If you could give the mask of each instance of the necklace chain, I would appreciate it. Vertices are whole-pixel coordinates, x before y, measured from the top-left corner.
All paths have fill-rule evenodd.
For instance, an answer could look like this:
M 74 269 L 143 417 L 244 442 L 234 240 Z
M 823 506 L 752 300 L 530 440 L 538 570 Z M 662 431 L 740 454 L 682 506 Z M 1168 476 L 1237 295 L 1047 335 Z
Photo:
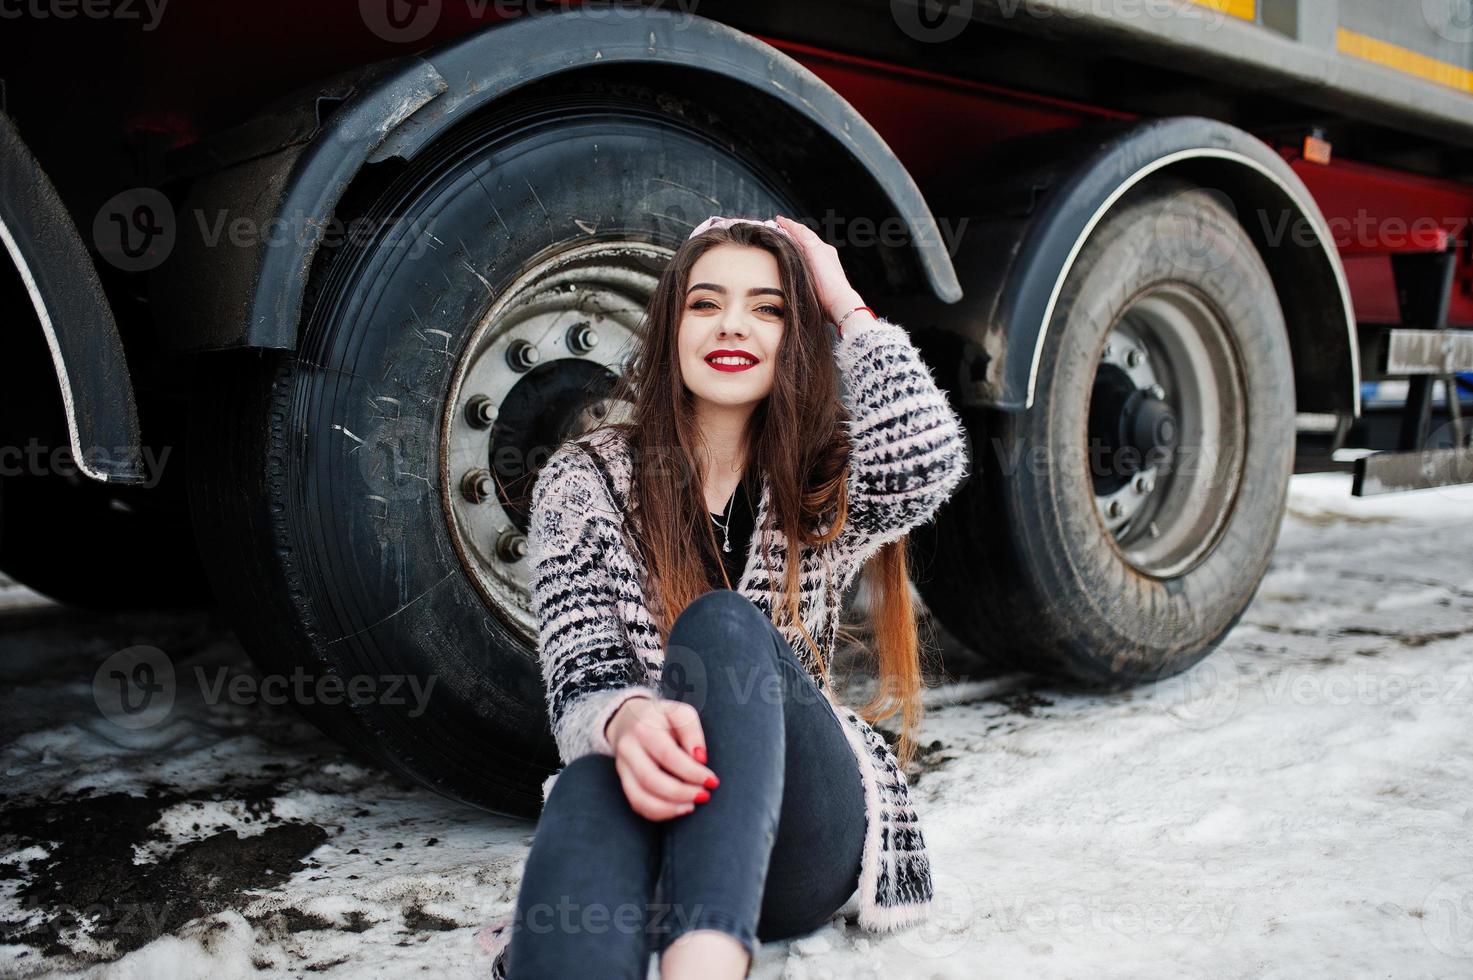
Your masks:
M 728 553 L 732 551 L 729 537 L 730 513 L 731 508 L 737 493 L 741 489 L 740 484 L 734 491 L 725 508 L 726 518 L 725 522 L 718 520 L 715 514 L 711 514 L 711 519 L 724 533 L 724 542 L 723 551 Z

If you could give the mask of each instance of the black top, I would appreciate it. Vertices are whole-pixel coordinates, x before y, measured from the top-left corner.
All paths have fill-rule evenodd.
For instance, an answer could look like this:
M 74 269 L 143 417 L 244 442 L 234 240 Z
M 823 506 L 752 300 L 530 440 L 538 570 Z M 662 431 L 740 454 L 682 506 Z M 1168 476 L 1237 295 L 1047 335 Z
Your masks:
M 755 513 L 760 497 L 760 484 L 755 466 L 750 465 L 733 493 L 734 499 L 728 499 L 730 519 L 729 528 L 730 552 L 721 551 L 728 536 L 716 522 L 727 523 L 726 512 L 712 514 L 711 529 L 716 541 L 716 549 L 734 590 L 739 588 L 755 524 Z M 727 588 L 719 568 L 706 555 L 705 563 L 712 589 Z

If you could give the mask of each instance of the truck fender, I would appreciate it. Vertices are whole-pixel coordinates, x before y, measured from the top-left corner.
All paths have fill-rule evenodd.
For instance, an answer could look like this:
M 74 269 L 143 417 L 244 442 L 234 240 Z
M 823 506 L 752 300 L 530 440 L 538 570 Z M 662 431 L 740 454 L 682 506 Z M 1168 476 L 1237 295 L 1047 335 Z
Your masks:
M 225 264 L 191 221 L 181 220 L 174 255 L 154 281 L 167 345 L 176 351 L 246 347 L 294 349 L 313 257 L 343 195 L 366 165 L 398 158 L 407 161 L 454 126 L 510 94 L 571 71 L 636 71 L 752 104 L 765 129 L 764 152 L 784 153 L 799 191 L 811 187 L 817 201 L 841 201 L 848 215 L 897 216 L 903 223 L 902 244 L 885 243 L 854 257 L 878 286 L 927 290 L 945 304 L 961 299 L 961 287 L 930 209 L 909 173 L 872 126 L 819 77 L 770 45 L 714 20 L 654 7 L 612 18 L 581 7 L 523 17 L 481 30 L 417 56 L 376 63 L 354 78 L 327 82 L 299 96 L 297 110 L 275 113 L 204 142 L 179 157 L 180 174 L 198 174 L 185 206 L 200 213 L 225 212 L 286 233 L 263 237 Z M 324 104 L 333 110 L 314 126 Z
M 1125 191 L 1154 175 L 1169 173 L 1185 177 L 1224 196 L 1248 232 L 1270 272 L 1289 329 L 1299 412 L 1360 414 L 1360 368 L 1356 322 L 1343 266 L 1325 218 L 1302 180 L 1274 149 L 1250 133 L 1211 118 L 1184 116 L 1145 121 L 1112 121 L 1053 131 L 999 146 L 974 173 L 967 202 L 933 200 L 941 214 L 950 206 L 967 210 L 989 227 L 986 233 L 974 233 L 956 263 L 967 293 L 963 306 L 950 315 L 950 331 L 966 342 L 957 389 L 964 403 L 1018 412 L 1032 407 L 1045 338 L 1057 301 L 1075 259 L 1091 233 Z
M 140 448 L 140 427 L 132 382 L 118 330 L 92 260 L 56 190 L 6 113 L 0 115 L 0 241 L 24 288 L 46 340 L 66 416 L 71 456 L 80 471 L 96 481 L 138 485 L 148 481 Z

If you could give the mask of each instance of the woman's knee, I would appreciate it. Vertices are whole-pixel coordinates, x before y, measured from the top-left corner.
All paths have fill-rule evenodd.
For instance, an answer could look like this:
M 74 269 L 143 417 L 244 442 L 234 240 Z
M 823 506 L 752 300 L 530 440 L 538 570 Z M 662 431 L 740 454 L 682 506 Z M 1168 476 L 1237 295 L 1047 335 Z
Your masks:
M 597 753 L 589 753 L 573 760 L 558 772 L 543 809 L 542 817 L 557 816 L 565 813 L 586 814 L 595 812 L 594 803 L 599 800 L 623 799 L 622 786 L 613 757 Z
M 781 701 L 782 671 L 778 649 L 780 638 L 765 615 L 745 596 L 730 590 L 715 590 L 698 597 L 683 612 L 671 632 L 665 653 L 661 684 L 663 696 L 693 704 L 703 711 L 711 702 L 748 704 L 757 697 Z
M 708 651 L 720 651 L 717 655 L 721 663 L 729 663 L 737 656 L 747 652 L 771 660 L 774 649 L 770 632 L 771 622 L 743 593 L 727 589 L 719 589 L 706 592 L 694 600 L 681 612 L 671 630 L 667 654 L 667 662 L 671 651 L 683 656 L 697 656 Z

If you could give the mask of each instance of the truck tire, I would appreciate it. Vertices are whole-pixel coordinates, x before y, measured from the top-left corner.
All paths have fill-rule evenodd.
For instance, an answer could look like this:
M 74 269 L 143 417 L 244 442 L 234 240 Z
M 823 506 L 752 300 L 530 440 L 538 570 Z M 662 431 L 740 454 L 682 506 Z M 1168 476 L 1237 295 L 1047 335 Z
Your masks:
M 1161 178 L 1128 191 L 1089 237 L 1066 278 L 1042 348 L 1034 404 L 1022 413 L 986 412 L 972 421 L 976 478 L 939 517 L 931 540 L 936 573 L 918 584 L 930 608 L 960 638 L 1001 665 L 1033 671 L 1065 684 L 1115 691 L 1180 672 L 1206 656 L 1242 616 L 1267 569 L 1283 516 L 1294 454 L 1295 390 L 1285 322 L 1268 271 L 1234 214 L 1214 193 L 1176 178 Z
M 536 471 L 562 440 L 611 410 L 611 385 L 635 348 L 646 303 L 673 250 L 706 215 L 767 213 L 796 205 L 754 159 L 718 136 L 721 122 L 674 96 L 632 86 L 590 86 L 548 91 L 467 123 L 426 150 L 361 208 L 373 235 L 318 263 L 308 292 L 313 306 L 296 351 L 205 356 L 195 411 L 193 511 L 214 582 L 247 648 L 266 672 L 414 678 L 422 690 L 434 683 L 424 711 L 375 695 L 339 705 L 313 699 L 299 706 L 324 729 L 436 792 L 500 813 L 529 817 L 541 810 L 540 782 L 560 764 L 546 714 L 526 561 L 528 505 Z

